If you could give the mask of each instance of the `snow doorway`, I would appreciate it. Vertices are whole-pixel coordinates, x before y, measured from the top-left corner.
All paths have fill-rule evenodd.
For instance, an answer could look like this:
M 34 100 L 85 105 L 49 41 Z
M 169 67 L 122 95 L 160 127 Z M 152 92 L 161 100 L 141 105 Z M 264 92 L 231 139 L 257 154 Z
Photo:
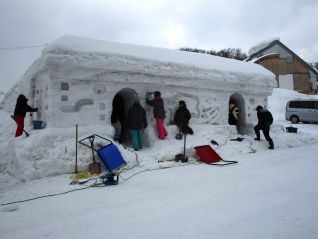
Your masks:
M 239 134 L 244 134 L 246 131 L 246 116 L 245 103 L 243 97 L 239 94 L 237 93 L 235 93 L 231 95 L 229 101 L 229 124 L 234 125 L 236 125 L 237 130 Z M 234 119 L 232 113 L 236 114 L 237 117 L 235 121 L 232 120 Z
M 130 88 L 124 88 L 115 94 L 115 95 L 112 102 L 112 112 L 111 116 L 112 122 L 117 121 L 116 125 L 120 124 L 121 133 L 120 133 L 118 141 L 123 144 L 129 146 L 131 146 L 132 142 L 130 133 L 128 128 L 127 125 L 126 118 L 127 120 L 128 109 L 131 107 L 135 100 L 139 100 L 138 93 L 137 95 L 136 91 Z M 148 140 L 144 140 L 149 138 L 144 136 L 146 135 L 143 135 L 143 143 L 146 147 L 148 144 Z

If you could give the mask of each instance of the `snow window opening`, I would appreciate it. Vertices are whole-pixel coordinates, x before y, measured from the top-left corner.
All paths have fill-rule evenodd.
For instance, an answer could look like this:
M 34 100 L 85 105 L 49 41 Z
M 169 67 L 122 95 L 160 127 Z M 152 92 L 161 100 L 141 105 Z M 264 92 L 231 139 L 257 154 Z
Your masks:
M 68 96 L 66 95 L 62 95 L 61 97 L 61 101 L 68 101 Z
M 67 105 L 61 106 L 61 111 L 65 113 L 72 113 L 81 111 L 84 106 L 92 105 L 94 104 L 94 100 L 92 99 L 81 99 L 77 101 L 76 101 L 75 105 Z
M 69 89 L 69 84 L 65 82 L 61 82 L 61 90 L 68 91 Z
M 105 103 L 99 103 L 99 109 L 101 110 L 105 110 L 106 106 Z
M 101 117 L 99 117 L 101 121 L 105 121 L 105 115 L 103 114 L 101 115 L 99 116 Z

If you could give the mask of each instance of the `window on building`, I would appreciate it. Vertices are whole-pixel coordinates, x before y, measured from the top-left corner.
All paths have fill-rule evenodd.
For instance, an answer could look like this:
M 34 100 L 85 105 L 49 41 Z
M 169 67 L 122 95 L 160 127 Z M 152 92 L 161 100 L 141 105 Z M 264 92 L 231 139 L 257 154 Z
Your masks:
M 286 62 L 293 62 L 293 57 L 291 56 L 287 56 L 286 58 Z
M 69 90 L 69 84 L 65 82 L 61 82 L 61 90 L 65 90 L 65 91 Z
M 104 110 L 105 108 L 105 103 L 99 103 L 99 108 L 100 110 Z

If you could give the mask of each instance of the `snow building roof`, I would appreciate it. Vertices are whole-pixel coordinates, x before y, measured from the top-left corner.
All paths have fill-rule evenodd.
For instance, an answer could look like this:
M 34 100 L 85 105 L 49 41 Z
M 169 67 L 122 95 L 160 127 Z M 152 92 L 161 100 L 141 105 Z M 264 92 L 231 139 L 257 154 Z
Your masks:
M 261 66 L 250 62 L 244 62 L 232 59 L 209 55 L 164 48 L 118 43 L 73 36 L 63 36 L 50 44 L 43 50 L 42 55 L 46 65 L 50 66 L 59 66 L 59 69 L 74 67 L 79 70 L 85 67 L 86 71 L 77 72 L 79 78 L 86 77 L 90 74 L 98 75 L 108 72 L 129 72 L 156 75 L 159 76 L 171 76 L 181 78 L 200 78 L 202 79 L 223 82 L 236 83 L 242 85 L 242 81 L 246 80 L 245 84 L 250 84 L 272 88 L 276 86 L 276 82 L 273 74 Z
M 265 40 L 251 47 L 248 51 L 248 55 L 251 56 L 256 53 L 266 48 L 274 42 L 279 41 L 279 38 L 271 38 L 266 40 Z

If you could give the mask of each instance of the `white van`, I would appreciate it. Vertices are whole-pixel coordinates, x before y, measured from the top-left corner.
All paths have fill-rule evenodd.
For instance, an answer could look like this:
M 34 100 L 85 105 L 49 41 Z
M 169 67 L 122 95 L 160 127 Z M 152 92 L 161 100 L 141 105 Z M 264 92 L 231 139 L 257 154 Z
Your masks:
M 312 100 L 308 99 L 310 100 L 296 100 L 288 101 L 286 107 L 285 119 L 290 121 L 295 124 L 295 123 L 302 122 L 318 122 L 318 99 L 316 100 Z

